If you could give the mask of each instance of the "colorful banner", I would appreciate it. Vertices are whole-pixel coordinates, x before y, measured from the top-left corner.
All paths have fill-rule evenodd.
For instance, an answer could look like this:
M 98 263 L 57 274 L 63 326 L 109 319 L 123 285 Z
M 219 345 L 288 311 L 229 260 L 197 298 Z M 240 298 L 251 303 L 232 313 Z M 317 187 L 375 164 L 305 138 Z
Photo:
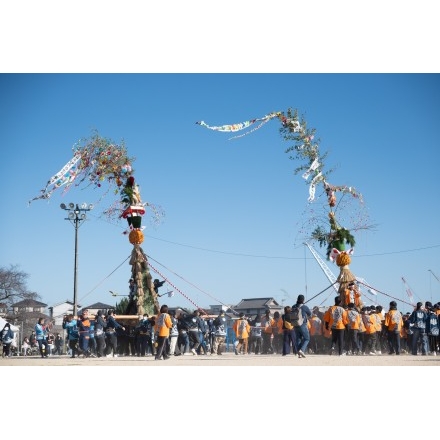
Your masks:
M 270 120 L 280 115 L 280 112 L 274 112 L 259 118 L 253 119 L 239 123 L 234 124 L 230 124 L 219 126 L 211 126 L 205 123 L 204 121 L 196 122 L 197 125 L 200 125 L 212 130 L 222 132 L 235 132 L 243 130 L 249 127 L 257 122 L 263 122 L 259 126 L 255 128 L 251 131 L 245 134 L 248 134 L 255 131 Z M 242 137 L 243 135 L 237 137 Z M 237 138 L 233 137 L 232 139 Z

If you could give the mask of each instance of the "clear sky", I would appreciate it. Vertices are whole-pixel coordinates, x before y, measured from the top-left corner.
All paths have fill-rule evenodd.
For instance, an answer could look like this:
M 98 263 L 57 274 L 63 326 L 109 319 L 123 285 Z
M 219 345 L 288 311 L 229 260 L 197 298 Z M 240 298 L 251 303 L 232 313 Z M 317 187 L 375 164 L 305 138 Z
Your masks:
M 300 163 L 290 160 L 285 150 L 289 145 L 279 134 L 280 123 L 275 118 L 256 131 L 238 139 L 228 140 L 232 134 L 213 131 L 194 123 L 203 120 L 210 125 L 232 124 L 263 116 L 271 112 L 297 108 L 320 139 L 320 151 L 328 151 L 327 166 L 336 168 L 331 177 L 332 184 L 354 186 L 363 196 L 362 214 L 372 228 L 354 233 L 357 241 L 350 269 L 379 291 L 378 302 L 387 307 L 390 295 L 408 301 L 402 276 L 406 279 L 416 299 L 440 301 L 440 283 L 432 274 L 440 278 L 437 191 L 436 177 L 440 154 L 437 126 L 440 119 L 440 75 L 427 74 L 174 74 L 3 74 L 0 78 L 1 95 L 0 114 L 1 123 L 3 216 L 1 265 L 18 264 L 29 276 L 28 287 L 50 306 L 73 297 L 74 249 L 74 229 L 59 206 L 61 202 L 92 203 L 96 206 L 78 232 L 78 301 L 85 306 L 97 301 L 114 304 L 116 300 L 108 290 L 127 295 L 131 267 L 126 260 L 133 248 L 124 232 L 126 221 L 111 222 L 99 215 L 112 201 L 103 188 L 72 187 L 64 196 L 60 187 L 49 200 L 28 203 L 73 156 L 72 147 L 80 138 L 88 138 L 94 130 L 118 143 L 124 140 L 129 156 L 134 157 L 134 174 L 144 200 L 159 206 L 164 214 L 158 226 L 144 217 L 146 239 L 142 245 L 153 267 L 169 281 L 160 291 L 175 290 L 174 297 L 161 300 L 170 306 L 207 307 L 211 304 L 236 304 L 243 298 L 272 296 L 280 303 L 293 304 L 300 292 L 309 300 L 331 284 L 303 244 L 303 227 L 315 206 L 309 203 L 307 182 L 293 172 Z M 330 289 L 310 301 L 310 305 L 331 304 L 334 296 Z M 336 265 L 326 262 L 336 276 L 340 271 Z M 325 248 L 315 247 L 325 259 Z M 402 311 L 410 308 L 401 302 Z M 152 270 L 153 277 L 163 278 Z

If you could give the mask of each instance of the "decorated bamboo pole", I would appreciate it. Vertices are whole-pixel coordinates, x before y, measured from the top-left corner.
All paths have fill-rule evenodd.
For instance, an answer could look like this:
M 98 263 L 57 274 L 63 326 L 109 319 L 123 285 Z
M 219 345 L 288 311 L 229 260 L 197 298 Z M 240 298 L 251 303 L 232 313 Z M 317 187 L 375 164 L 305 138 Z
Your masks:
M 142 221 L 142 217 L 145 213 L 145 206 L 150 207 L 156 219 L 160 216 L 158 209 L 149 203 L 142 203 L 139 188 L 134 179 L 132 163 L 134 159 L 129 157 L 123 143 L 120 145 L 108 139 L 101 137 L 96 131 L 90 138 L 81 140 L 73 146 L 73 158 L 59 171 L 48 180 L 46 186 L 40 190 L 39 194 L 29 201 L 29 205 L 35 200 L 48 200 L 55 191 L 62 186 L 66 192 L 72 185 L 79 186 L 84 182 L 88 185 L 92 184 L 99 189 L 106 183 L 111 187 L 115 187 L 113 192 L 107 190 L 105 194 L 121 195 L 120 199 L 109 206 L 103 212 L 110 220 L 124 218 L 128 223 L 128 230 L 124 232 L 128 234 L 130 243 L 134 246 L 130 260 L 132 277 L 136 285 L 135 300 L 133 304 L 129 304 L 131 308 L 127 315 L 143 315 L 145 311 L 156 314 L 159 310 L 158 296 L 154 289 L 146 257 L 140 245 L 144 240 Z M 101 202 L 102 196 L 96 204 L 97 205 Z
M 348 194 L 362 202 L 362 197 L 353 187 L 341 186 L 336 186 L 329 183 L 328 176 L 334 170 L 324 170 L 324 165 L 327 153 L 321 154 L 319 147 L 319 139 L 315 139 L 315 129 L 309 129 L 304 118 L 299 118 L 297 110 L 288 109 L 286 113 L 282 112 L 272 112 L 262 117 L 238 123 L 218 126 L 207 125 L 204 121 L 195 122 L 199 125 L 214 131 L 232 133 L 248 129 L 246 133 L 232 136 L 227 140 L 236 139 L 249 134 L 257 130 L 272 119 L 278 119 L 281 123 L 280 132 L 286 141 L 293 141 L 294 145 L 288 147 L 285 152 L 290 154 L 290 159 L 303 162 L 294 170 L 295 174 L 301 173 L 302 177 L 309 186 L 309 193 L 308 202 L 312 204 L 315 200 L 315 193 L 318 186 L 322 185 L 329 209 L 328 216 L 328 225 L 323 226 L 321 220 L 317 218 L 309 220 L 309 224 L 317 223 L 316 227 L 311 233 L 309 239 L 317 241 L 321 247 L 327 245 L 327 258 L 336 262 L 340 270 L 337 280 L 339 284 L 338 291 L 345 305 L 345 292 L 349 284 L 356 280 L 349 267 L 355 241 L 349 230 L 339 225 L 336 219 L 336 210 L 341 208 L 337 201 L 336 193 Z M 350 246 L 350 250 L 346 250 L 346 245 Z M 255 124 L 259 124 L 253 128 L 249 128 Z M 360 223 L 359 227 L 365 229 Z
M 127 177 L 126 184 L 122 192 L 122 202 L 127 205 L 121 216 L 127 220 L 129 228 L 129 240 L 133 247 L 129 263 L 132 267 L 132 279 L 134 280 L 136 288 L 136 294 L 132 301 L 135 301 L 136 310 L 136 314 L 141 316 L 145 313 L 146 297 L 150 296 L 152 300 L 153 310 L 148 310 L 149 313 L 155 314 L 159 313 L 160 307 L 157 294 L 154 289 L 152 281 L 152 277 L 149 270 L 147 257 L 140 246 L 144 242 L 144 237 L 142 223 L 142 217 L 145 213 L 145 206 L 142 202 L 139 188 L 135 181 L 134 176 Z M 131 303 L 126 311 L 130 312 Z

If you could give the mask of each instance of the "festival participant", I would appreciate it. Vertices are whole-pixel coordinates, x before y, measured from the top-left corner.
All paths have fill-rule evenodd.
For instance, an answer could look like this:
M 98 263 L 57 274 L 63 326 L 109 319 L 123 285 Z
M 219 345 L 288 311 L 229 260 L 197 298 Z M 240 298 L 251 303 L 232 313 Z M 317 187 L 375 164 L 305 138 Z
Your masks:
M 95 331 L 96 349 L 97 357 L 104 357 L 105 341 L 105 329 L 107 324 L 103 315 L 102 310 L 99 310 L 95 317 L 95 323 L 94 327 Z
M 389 305 L 389 311 L 385 315 L 384 326 L 387 335 L 389 350 L 388 354 L 391 355 L 395 354 L 400 356 L 401 350 L 401 333 L 403 324 L 403 320 L 402 315 L 397 309 L 397 304 L 395 301 L 391 301 Z
M 334 305 L 327 310 L 324 315 L 325 329 L 331 329 L 331 344 L 330 355 L 333 355 L 335 353 L 336 345 L 338 345 L 338 350 L 339 356 L 344 354 L 343 350 L 344 346 L 344 336 L 345 328 L 348 323 L 347 313 L 345 309 L 341 306 L 342 301 L 340 296 L 336 296 L 334 300 Z
M 114 310 L 109 310 L 108 312 L 106 330 L 105 329 L 106 337 L 106 357 L 111 357 L 113 351 L 113 357 L 118 357 L 117 346 L 118 348 L 118 341 L 116 331 L 116 329 L 121 329 L 125 332 L 125 327 L 118 323 L 114 317 Z
M 352 302 L 348 304 L 347 316 L 348 320 L 347 329 L 347 354 L 359 355 L 360 351 L 359 340 L 358 336 L 361 319 L 361 317 L 355 306 Z
M 347 289 L 345 289 L 344 296 L 344 304 L 341 304 L 342 306 L 347 305 L 350 303 L 353 303 L 356 309 L 359 311 L 361 307 L 361 294 L 355 282 L 353 281 L 348 284 Z
M 270 314 L 270 310 L 266 310 L 264 315 L 261 320 L 261 324 L 263 329 L 262 338 L 262 354 L 273 354 L 272 339 L 273 330 L 272 327 L 273 320 Z
M 171 357 L 166 354 L 166 343 L 169 337 L 170 330 L 173 325 L 171 318 L 168 312 L 168 306 L 164 304 L 160 309 L 160 313 L 156 320 L 155 325 L 155 331 L 158 335 L 157 342 L 157 350 L 155 360 L 161 360 L 162 357 L 165 361 Z
M 284 306 L 284 314 L 282 315 L 283 329 L 283 348 L 282 355 L 285 356 L 290 354 L 291 348 L 294 355 L 298 354 L 297 353 L 296 342 L 296 336 L 295 331 L 293 325 L 293 318 L 291 313 L 292 309 L 290 306 Z
M 418 345 L 420 342 L 421 348 L 421 355 L 427 355 L 428 349 L 428 340 L 427 336 L 426 331 L 428 316 L 421 301 L 416 304 L 416 309 L 413 311 L 408 320 L 410 328 L 413 332 L 412 340 L 411 355 L 418 355 Z
M 272 329 L 272 338 L 273 336 L 272 345 L 275 354 L 281 354 L 283 350 L 283 321 L 280 314 L 277 310 L 274 314 L 272 325 L 271 323 Z
M 238 340 L 238 344 L 235 348 L 235 354 L 238 355 L 243 348 L 243 354 L 247 354 L 248 350 L 248 341 L 251 328 L 243 312 L 239 312 L 239 319 L 235 321 L 233 325 L 233 329 Z
M 47 340 L 47 332 L 45 324 L 45 319 L 41 316 L 36 323 L 35 328 L 36 340 L 39 346 L 40 353 L 42 358 L 44 357 L 48 357 L 50 349 Z
M 2 356 L 5 357 L 11 357 L 11 355 L 10 348 L 14 338 L 14 335 L 11 329 L 10 323 L 6 322 L 1 332 L 0 333 L 0 338 L 3 345 L 3 351 Z
M 222 355 L 227 333 L 227 326 L 226 322 L 225 311 L 221 310 L 218 316 L 214 319 L 213 323 L 214 329 L 214 340 L 212 348 L 212 355 Z
M 298 295 L 296 304 L 291 309 L 298 308 L 302 317 L 302 323 L 298 324 L 294 321 L 294 327 L 298 357 L 301 358 L 306 358 L 305 353 L 307 352 L 307 348 L 310 341 L 309 320 L 312 314 L 308 306 L 304 304 L 305 298 L 303 294 Z
M 376 336 L 375 318 L 370 315 L 370 311 L 369 307 L 362 307 L 361 312 L 361 316 L 362 322 L 365 328 L 365 330 L 362 348 L 362 355 L 376 355 L 374 348 L 376 344 Z
M 79 335 L 79 346 L 82 353 L 85 358 L 90 356 L 89 348 L 90 332 L 90 325 L 91 327 L 89 316 L 89 309 L 84 309 L 80 317 L 78 318 L 77 323 Z
M 67 330 L 68 345 L 71 351 L 71 358 L 76 358 L 74 357 L 82 352 L 78 345 L 79 337 L 78 329 L 77 325 L 77 321 L 74 317 L 72 313 L 68 315 L 64 316 L 62 327 Z

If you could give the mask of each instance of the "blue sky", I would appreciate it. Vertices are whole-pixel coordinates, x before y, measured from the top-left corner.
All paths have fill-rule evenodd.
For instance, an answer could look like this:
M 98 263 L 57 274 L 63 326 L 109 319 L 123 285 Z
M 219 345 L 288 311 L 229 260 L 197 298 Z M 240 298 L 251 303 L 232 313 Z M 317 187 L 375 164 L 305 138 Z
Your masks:
M 377 228 L 358 235 L 351 271 L 382 291 L 404 299 L 403 275 L 419 298 L 440 300 L 439 285 L 428 270 L 440 277 L 437 189 L 439 99 L 438 15 L 430 2 L 400 2 L 397 10 L 394 3 L 333 1 L 252 3 L 231 1 L 211 2 L 121 2 L 76 2 L 74 6 L 45 0 L 2 5 L 3 21 L 0 32 L 3 41 L 0 74 L 0 132 L 3 209 L 0 265 L 18 264 L 30 276 L 28 286 L 49 305 L 73 297 L 74 230 L 59 207 L 60 202 L 93 202 L 102 195 L 98 191 L 73 189 L 63 198 L 59 192 L 48 202 L 27 203 L 72 156 L 72 144 L 96 131 L 117 142 L 124 138 L 129 154 L 136 157 L 135 174 L 144 200 L 162 206 L 166 214 L 162 225 L 147 228 L 144 250 L 187 297 L 203 306 L 220 301 L 234 303 L 249 296 L 273 296 L 279 301 L 293 302 L 299 292 L 310 298 L 328 286 L 328 280 L 302 244 L 298 233 L 312 207 L 307 206 L 308 189 L 301 177 L 292 173 L 297 164 L 289 160 L 275 120 L 246 137 L 228 142 L 228 134 L 213 132 L 194 124 L 201 119 L 214 126 L 235 123 L 295 107 L 317 131 L 322 151 L 329 151 L 327 165 L 337 167 L 331 178 L 336 185 L 353 185 L 363 194 L 368 217 Z M 123 263 L 132 250 L 121 224 L 108 224 L 97 217 L 99 204 L 79 231 L 79 297 L 83 303 L 114 300 L 107 291 L 125 291 L 131 268 Z M 195 384 L 220 383 L 224 392 L 216 393 L 217 407 L 227 408 L 232 394 L 245 390 L 248 400 L 262 398 L 250 369 L 213 369 L 185 369 L 185 378 Z M 328 381 L 334 383 L 334 371 L 321 367 L 316 381 L 316 369 L 300 369 L 305 399 L 314 399 Z M 374 381 L 376 389 L 396 383 L 396 372 L 392 367 L 355 370 L 360 380 Z M 169 368 L 155 369 L 155 380 L 148 383 L 148 391 L 163 393 L 163 384 L 170 382 Z M 103 369 L 83 368 L 75 370 L 75 378 L 93 382 L 93 373 L 101 382 Z M 285 379 L 268 367 L 264 371 L 275 393 Z M 171 305 L 192 306 L 181 294 L 166 300 Z M 384 434 L 396 428 L 379 417 L 376 425 Z M 303 413 L 303 427 L 316 420 L 316 411 Z M 111 392 L 124 400 L 130 390 L 115 386 Z M 79 75 L 85 73 L 140 73 L 145 75 Z M 332 412 L 318 412 L 324 424 L 331 421 Z M 406 371 L 405 382 L 414 373 L 428 373 L 416 367 Z M 211 405 L 205 415 L 200 407 L 201 420 L 211 420 Z M 239 428 L 240 419 L 230 419 L 230 428 Z M 41 381 L 33 381 L 35 392 L 41 393 Z M 53 369 L 44 369 L 49 376 L 53 380 Z M 48 71 L 72 75 L 47 75 Z M 155 421 L 162 413 L 154 411 Z
M 300 164 L 289 159 L 285 151 L 288 146 L 279 133 L 280 122 L 273 120 L 247 136 L 229 141 L 231 134 L 211 131 L 194 123 L 203 119 L 209 125 L 231 124 L 296 107 L 320 140 L 320 151 L 328 151 L 327 167 L 335 167 L 331 184 L 354 186 L 363 196 L 362 214 L 373 228 L 355 233 L 357 242 L 350 269 L 380 291 L 378 302 L 387 307 L 390 296 L 408 301 L 401 277 L 405 277 L 416 299 L 440 301 L 440 284 L 429 270 L 440 278 L 437 191 L 436 177 L 439 158 L 440 76 L 433 74 L 186 74 L 1 74 L 0 137 L 4 157 L 1 163 L 4 225 L 1 231 L 1 266 L 16 264 L 29 275 L 28 285 L 49 306 L 73 297 L 74 229 L 59 206 L 61 202 L 94 203 L 96 207 L 79 230 L 78 267 L 78 301 L 85 306 L 97 301 L 114 304 L 110 291 L 127 294 L 131 266 L 125 261 L 133 248 L 124 234 L 125 220 L 111 223 L 99 215 L 110 201 L 108 196 L 98 202 L 106 190 L 72 186 L 67 195 L 58 189 L 48 201 L 38 200 L 27 204 L 72 157 L 72 145 L 96 131 L 118 143 L 124 140 L 129 156 L 135 157 L 134 167 L 143 200 L 160 206 L 165 214 L 159 226 L 144 218 L 146 240 L 142 246 L 152 265 L 172 283 L 163 287 L 175 291 L 175 296 L 164 301 L 170 306 L 188 307 L 238 303 L 242 298 L 274 296 L 279 303 L 291 304 L 301 292 L 309 299 L 330 285 L 328 280 L 303 243 L 302 229 L 315 205 L 307 204 L 308 187 L 303 179 L 292 171 Z M 335 295 L 329 290 L 310 301 L 310 305 L 331 304 Z M 328 266 L 337 276 L 339 267 L 328 262 Z M 325 248 L 315 247 L 325 259 Z M 400 302 L 401 309 L 408 312 L 410 307 Z

